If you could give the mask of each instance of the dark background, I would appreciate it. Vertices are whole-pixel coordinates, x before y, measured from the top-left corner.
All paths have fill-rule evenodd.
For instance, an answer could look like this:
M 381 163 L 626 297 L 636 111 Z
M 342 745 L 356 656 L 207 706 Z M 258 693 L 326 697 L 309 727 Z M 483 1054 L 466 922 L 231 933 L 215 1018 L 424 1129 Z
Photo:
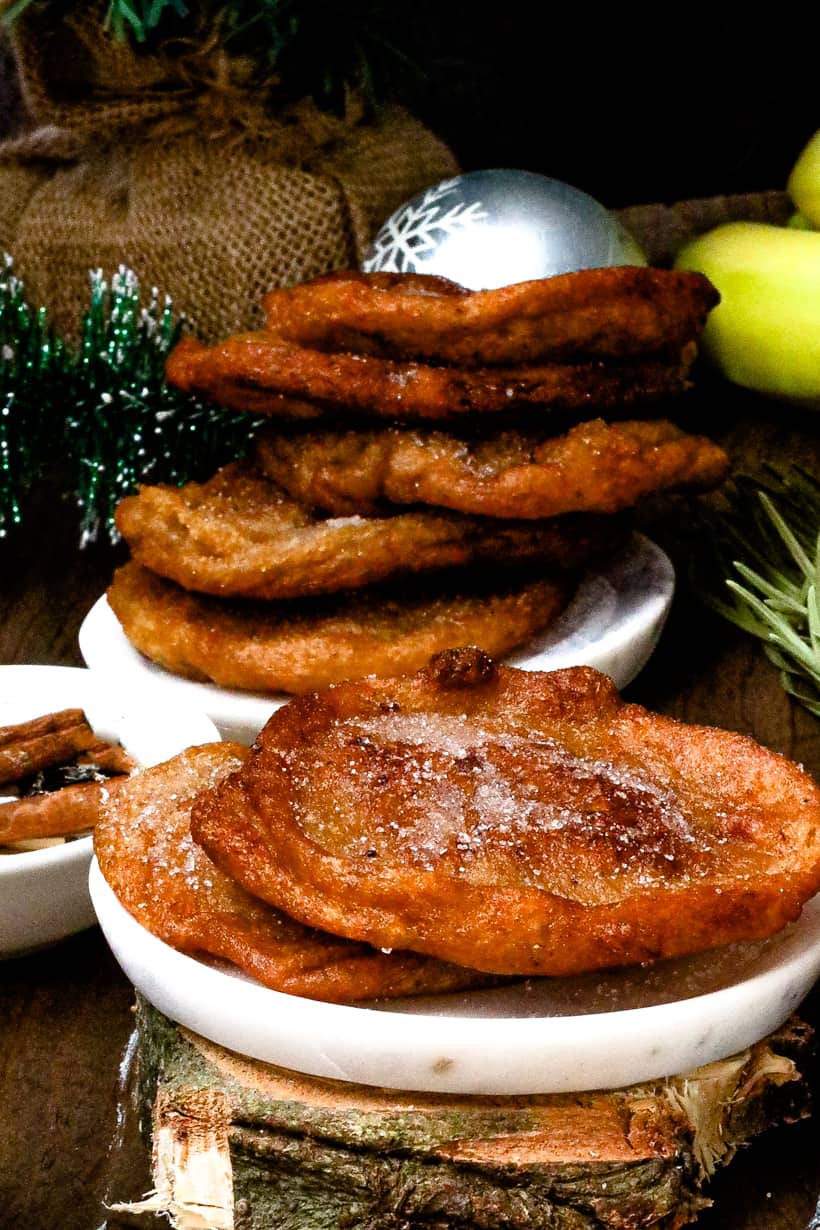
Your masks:
M 798 153 L 820 124 L 820 7 L 816 3 L 774 2 L 762 9 L 751 4 L 710 2 L 591 5 L 572 0 L 544 5 L 505 0 L 496 5 L 438 5 L 450 14 L 439 34 L 426 97 L 419 108 L 431 125 L 449 140 L 467 170 L 483 166 L 511 166 L 537 171 L 575 184 L 612 206 L 781 188 Z
M 575 184 L 612 206 L 781 188 L 801 148 L 820 124 L 820 22 L 817 1 L 777 0 L 762 10 L 748 3 L 692 2 L 595 6 L 570 0 L 560 3 L 445 3 L 426 0 L 397 4 L 390 2 L 390 22 L 398 45 L 408 49 L 420 72 L 407 71 L 398 92 L 451 145 L 465 169 L 502 166 L 534 170 Z M 8 60 L 0 52 L 0 133 L 11 131 L 19 120 Z

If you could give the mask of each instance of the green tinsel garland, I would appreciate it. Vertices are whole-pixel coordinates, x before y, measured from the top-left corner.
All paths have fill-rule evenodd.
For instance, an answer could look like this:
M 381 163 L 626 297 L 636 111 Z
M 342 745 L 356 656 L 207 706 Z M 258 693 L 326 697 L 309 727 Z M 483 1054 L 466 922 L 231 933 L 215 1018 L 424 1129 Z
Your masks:
M 49 410 L 58 394 L 59 374 L 65 362 L 62 344 L 49 328 L 44 309 L 35 310 L 27 303 L 22 283 L 13 275 L 11 259 L 6 255 L 4 273 L 0 282 L 0 537 L 5 537 L 11 528 L 20 524 L 22 519 L 21 503 L 25 494 L 41 476 L 45 445 L 52 427 Z
M 59 458 L 68 493 L 74 495 L 81 546 L 107 536 L 111 542 L 118 540 L 113 518 L 117 503 L 141 482 L 176 484 L 206 477 L 225 462 L 244 453 L 258 423 L 253 417 L 209 406 L 165 384 L 164 361 L 183 327 L 174 315 L 170 299 L 153 292 L 146 306 L 142 304 L 137 277 L 122 266 L 107 283 L 100 270 L 90 273 L 90 304 L 83 318 L 81 342 L 72 348 L 51 329 L 45 308 L 36 309 L 27 302 L 23 283 L 14 275 L 11 259 L 6 255 L 4 275 L 0 276 L 0 538 L 22 523 L 24 498 L 51 478 L 54 457 Z

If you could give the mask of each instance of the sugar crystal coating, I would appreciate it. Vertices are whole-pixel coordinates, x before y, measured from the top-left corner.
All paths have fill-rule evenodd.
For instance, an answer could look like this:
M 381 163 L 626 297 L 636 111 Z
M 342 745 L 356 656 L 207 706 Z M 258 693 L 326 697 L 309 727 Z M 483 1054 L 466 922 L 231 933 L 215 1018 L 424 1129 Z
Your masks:
M 194 834 L 219 864 L 257 895 L 306 922 L 385 948 L 407 948 L 499 974 L 573 973 L 695 952 L 734 941 L 765 939 L 798 915 L 803 904 L 820 886 L 820 791 L 799 767 L 738 734 L 683 724 L 622 701 L 608 678 L 586 667 L 543 673 L 487 666 L 486 654 L 460 648 L 438 656 L 428 670 L 400 678 L 355 680 L 293 701 L 273 714 L 226 800 L 219 787 L 193 815 Z

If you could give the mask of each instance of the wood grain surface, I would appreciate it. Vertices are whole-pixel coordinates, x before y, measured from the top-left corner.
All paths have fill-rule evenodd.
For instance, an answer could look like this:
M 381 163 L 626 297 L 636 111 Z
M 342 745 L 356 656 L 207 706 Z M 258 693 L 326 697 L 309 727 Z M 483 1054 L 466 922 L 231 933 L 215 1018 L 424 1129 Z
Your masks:
M 131 1224 L 106 1212 L 106 1196 L 134 1197 L 145 1184 L 144 1155 L 136 1140 L 120 1078 L 132 1028 L 132 990 L 112 959 L 97 928 L 43 952 L 2 963 L 0 972 L 0 1227 L 17 1230 L 87 1230 Z M 691 722 L 703 722 L 749 733 L 766 745 L 795 758 L 820 779 L 820 724 L 787 698 L 758 644 L 705 610 L 688 590 L 677 518 L 686 514 L 674 502 L 643 513 L 640 524 L 672 553 L 680 580 L 674 608 L 656 655 L 628 691 L 629 698 Z M 0 589 L 0 658 L 1 662 L 81 664 L 77 643 L 79 625 L 123 555 L 119 548 L 78 549 L 56 495 L 28 515 L 24 532 L 2 546 L 3 585 Z M 703 1230 L 807 1230 L 820 1192 L 820 1123 L 819 1119 L 775 1130 L 748 1147 L 709 1188 L 715 1204 L 696 1224 Z M 756 469 L 763 460 L 780 464 L 795 460 L 820 476 L 819 418 L 706 383 L 675 415 L 728 444 L 736 469 Z M 815 991 L 803 1007 L 804 1018 L 820 1025 L 820 1001 Z M 134 1224 L 152 1226 L 151 1217 Z

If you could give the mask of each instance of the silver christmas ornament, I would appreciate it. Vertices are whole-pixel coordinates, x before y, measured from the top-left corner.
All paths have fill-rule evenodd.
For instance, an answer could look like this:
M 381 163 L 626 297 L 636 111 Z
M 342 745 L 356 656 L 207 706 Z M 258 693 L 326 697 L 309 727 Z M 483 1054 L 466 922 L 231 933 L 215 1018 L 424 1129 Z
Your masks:
M 418 272 L 444 276 L 470 289 L 491 288 L 586 268 L 619 265 L 646 265 L 646 261 L 638 245 L 611 212 L 589 195 L 558 180 L 522 170 L 491 169 L 471 172 L 439 182 L 408 200 L 380 228 L 362 264 L 363 271 Z

